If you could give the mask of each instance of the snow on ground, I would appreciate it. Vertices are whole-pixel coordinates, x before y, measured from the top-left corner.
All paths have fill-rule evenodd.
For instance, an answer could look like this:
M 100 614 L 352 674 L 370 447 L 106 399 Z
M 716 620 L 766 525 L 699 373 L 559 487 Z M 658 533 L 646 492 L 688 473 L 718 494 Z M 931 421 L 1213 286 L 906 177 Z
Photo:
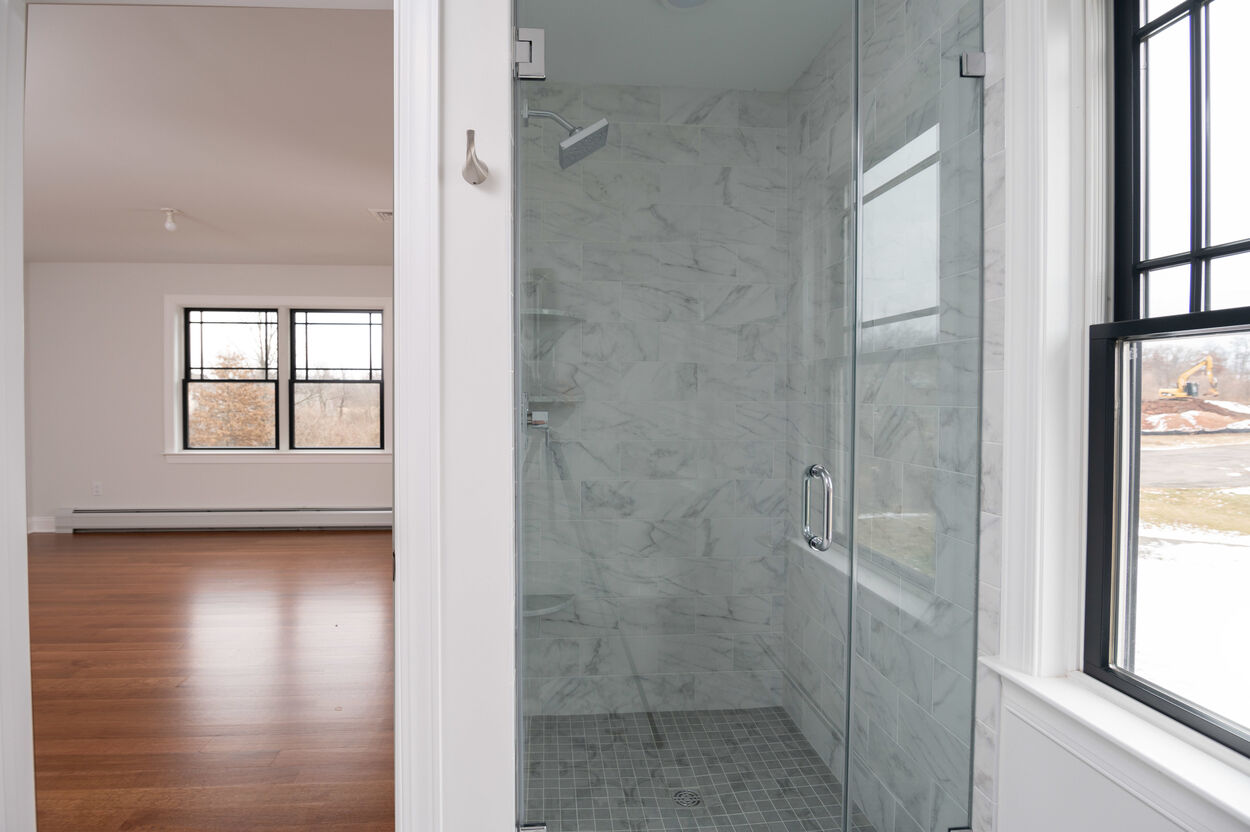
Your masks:
M 1183 697 L 1203 705 L 1244 726 L 1250 727 L 1250 661 L 1246 663 L 1245 637 L 1250 631 L 1250 605 L 1246 605 L 1246 592 L 1250 585 L 1250 536 L 1196 528 L 1145 526 L 1140 529 L 1137 574 L 1137 620 L 1135 672 Z

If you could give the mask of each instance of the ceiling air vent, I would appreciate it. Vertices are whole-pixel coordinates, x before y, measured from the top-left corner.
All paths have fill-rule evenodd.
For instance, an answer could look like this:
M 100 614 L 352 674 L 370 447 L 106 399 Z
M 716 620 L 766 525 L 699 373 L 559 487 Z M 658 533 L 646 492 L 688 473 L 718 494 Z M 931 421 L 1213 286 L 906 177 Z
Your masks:
M 393 217 L 394 213 L 393 209 L 368 209 L 369 213 L 380 223 L 389 224 L 393 223 Z

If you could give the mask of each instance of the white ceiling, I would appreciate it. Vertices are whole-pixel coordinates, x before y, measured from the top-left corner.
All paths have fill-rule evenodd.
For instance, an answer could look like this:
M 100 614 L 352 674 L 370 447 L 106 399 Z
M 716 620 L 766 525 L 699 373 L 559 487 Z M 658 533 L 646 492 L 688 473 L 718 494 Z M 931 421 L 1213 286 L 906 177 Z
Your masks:
M 841 25 L 850 25 L 852 0 L 708 0 L 698 8 L 678 11 L 667 7 L 659 0 L 518 0 L 518 26 L 545 28 L 547 72 L 551 80 L 599 84 L 636 84 L 775 91 L 787 90 Z
M 29 7 L 26 132 L 26 248 L 29 261 L 253 263 L 383 265 L 392 263 L 391 226 L 381 224 L 366 211 L 392 206 L 392 57 L 391 12 L 204 7 L 33 5 Z M 163 230 L 165 205 L 183 210 L 176 233 Z

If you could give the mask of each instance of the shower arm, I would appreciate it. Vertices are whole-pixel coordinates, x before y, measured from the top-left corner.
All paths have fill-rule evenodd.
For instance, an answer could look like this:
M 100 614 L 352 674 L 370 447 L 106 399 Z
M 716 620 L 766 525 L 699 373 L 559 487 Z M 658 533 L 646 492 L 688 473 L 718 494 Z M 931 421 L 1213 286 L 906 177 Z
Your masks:
M 526 107 L 523 111 L 523 117 L 527 120 L 532 117 L 541 118 L 547 118 L 555 121 L 563 127 L 571 134 L 576 132 L 579 128 L 555 112 L 542 110 L 533 110 Z

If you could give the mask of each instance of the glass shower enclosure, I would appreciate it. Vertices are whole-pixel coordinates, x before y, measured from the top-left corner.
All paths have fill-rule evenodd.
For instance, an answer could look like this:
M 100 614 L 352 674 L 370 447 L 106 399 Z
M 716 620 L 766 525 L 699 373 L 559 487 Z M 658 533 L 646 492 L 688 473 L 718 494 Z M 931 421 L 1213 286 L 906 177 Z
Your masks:
M 632 0 L 517 0 L 516 25 L 544 29 L 546 79 L 519 79 L 515 88 L 519 736 L 518 825 L 564 832 L 659 830 L 947 830 L 970 826 L 981 380 L 981 80 L 961 76 L 961 56 L 981 49 L 981 0 Z

